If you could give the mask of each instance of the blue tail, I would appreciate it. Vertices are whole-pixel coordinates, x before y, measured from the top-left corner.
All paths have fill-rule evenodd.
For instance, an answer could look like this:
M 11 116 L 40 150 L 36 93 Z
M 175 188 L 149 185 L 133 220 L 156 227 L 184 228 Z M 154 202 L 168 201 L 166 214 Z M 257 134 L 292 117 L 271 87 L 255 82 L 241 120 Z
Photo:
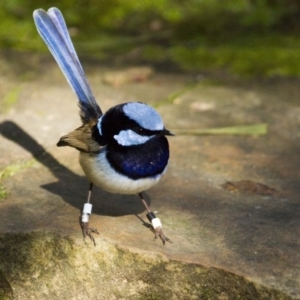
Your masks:
M 41 9 L 38 9 L 33 12 L 33 16 L 37 30 L 49 49 L 62 71 L 73 90 L 76 94 L 79 100 L 79 106 L 81 110 L 80 114 L 82 122 L 85 123 L 93 119 L 97 119 L 102 115 L 102 111 L 96 102 L 81 65 L 71 40 L 62 14 L 57 8 L 50 8 L 47 12 Z

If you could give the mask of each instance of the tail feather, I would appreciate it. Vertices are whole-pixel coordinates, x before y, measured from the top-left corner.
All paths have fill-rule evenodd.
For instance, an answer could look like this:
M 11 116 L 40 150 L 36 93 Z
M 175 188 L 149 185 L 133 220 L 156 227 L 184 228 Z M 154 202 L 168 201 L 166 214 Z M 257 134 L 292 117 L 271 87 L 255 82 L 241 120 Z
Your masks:
M 47 12 L 41 9 L 34 10 L 33 16 L 37 30 L 52 54 L 62 71 L 71 87 L 76 94 L 79 100 L 79 106 L 81 110 L 80 115 L 83 123 L 87 123 L 93 119 L 97 119 L 103 114 L 95 99 L 87 80 L 69 35 L 67 27 L 62 14 L 57 8 L 50 8 Z

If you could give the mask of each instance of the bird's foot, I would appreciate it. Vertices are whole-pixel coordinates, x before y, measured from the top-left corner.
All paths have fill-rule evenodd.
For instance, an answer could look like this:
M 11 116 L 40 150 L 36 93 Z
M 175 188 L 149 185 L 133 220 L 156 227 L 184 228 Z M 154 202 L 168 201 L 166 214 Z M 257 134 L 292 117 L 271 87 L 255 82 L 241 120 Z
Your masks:
M 170 239 L 164 235 L 163 231 L 162 230 L 162 225 L 160 219 L 156 217 L 155 213 L 150 211 L 149 211 L 146 216 L 151 223 L 155 237 L 154 239 L 156 239 L 159 237 L 162 241 L 164 246 L 166 242 L 168 242 L 172 243 Z
M 87 222 L 81 222 L 81 225 L 84 241 L 87 236 L 88 236 L 94 244 L 96 247 L 96 243 L 94 238 L 92 234 L 93 233 L 99 234 L 98 230 L 95 228 L 91 228 L 89 227 L 89 223 Z
M 157 227 L 159 228 L 154 229 L 155 236 L 154 239 L 157 239 L 158 237 L 162 240 L 163 244 L 164 246 L 166 242 L 172 243 L 172 242 L 169 238 L 165 236 L 163 232 L 161 227 Z

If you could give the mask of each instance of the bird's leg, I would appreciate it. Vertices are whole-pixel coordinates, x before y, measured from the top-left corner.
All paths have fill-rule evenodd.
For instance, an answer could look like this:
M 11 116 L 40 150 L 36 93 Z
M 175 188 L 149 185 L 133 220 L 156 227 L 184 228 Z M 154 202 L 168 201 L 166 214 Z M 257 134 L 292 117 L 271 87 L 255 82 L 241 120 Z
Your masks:
M 91 213 L 92 209 L 92 205 L 90 202 L 90 200 L 92 192 L 93 187 L 93 183 L 91 182 L 89 186 L 89 189 L 87 201 L 84 205 L 83 211 L 81 219 L 81 226 L 83 234 L 84 240 L 87 235 L 90 239 L 91 239 L 95 246 L 96 246 L 96 243 L 94 238 L 91 233 L 95 233 L 99 234 L 98 230 L 95 228 L 90 228 L 89 225 L 89 217 Z
M 162 241 L 165 246 L 166 241 L 172 243 L 170 239 L 164 235 L 163 231 L 162 230 L 162 225 L 159 218 L 156 217 L 155 213 L 151 211 L 144 198 L 141 192 L 138 195 L 143 203 L 145 207 L 148 212 L 146 216 L 147 216 L 148 220 L 151 222 L 153 230 L 155 234 L 155 239 L 159 237 Z

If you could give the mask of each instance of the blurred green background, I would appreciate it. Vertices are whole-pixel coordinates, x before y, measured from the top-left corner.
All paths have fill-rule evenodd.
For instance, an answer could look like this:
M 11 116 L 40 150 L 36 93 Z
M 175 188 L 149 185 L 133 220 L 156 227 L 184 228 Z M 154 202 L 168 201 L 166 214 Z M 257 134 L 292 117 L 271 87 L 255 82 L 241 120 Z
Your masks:
M 244 76 L 260 76 L 264 77 L 285 76 L 294 77 L 300 75 L 300 0 L 177 0 L 146 0 L 142 1 L 130 0 L 64 0 L 56 1 L 12 0 L 6 1 L 2 0 L 0 4 L 0 46 L 2 50 L 29 51 L 47 52 L 47 50 L 37 33 L 32 18 L 33 9 L 40 8 L 47 9 L 52 6 L 56 6 L 63 12 L 71 33 L 76 48 L 80 54 L 87 55 L 108 61 L 114 57 L 134 52 L 135 63 L 149 63 L 160 66 L 171 65 L 180 70 L 197 71 L 205 71 L 224 70 L 229 73 Z

